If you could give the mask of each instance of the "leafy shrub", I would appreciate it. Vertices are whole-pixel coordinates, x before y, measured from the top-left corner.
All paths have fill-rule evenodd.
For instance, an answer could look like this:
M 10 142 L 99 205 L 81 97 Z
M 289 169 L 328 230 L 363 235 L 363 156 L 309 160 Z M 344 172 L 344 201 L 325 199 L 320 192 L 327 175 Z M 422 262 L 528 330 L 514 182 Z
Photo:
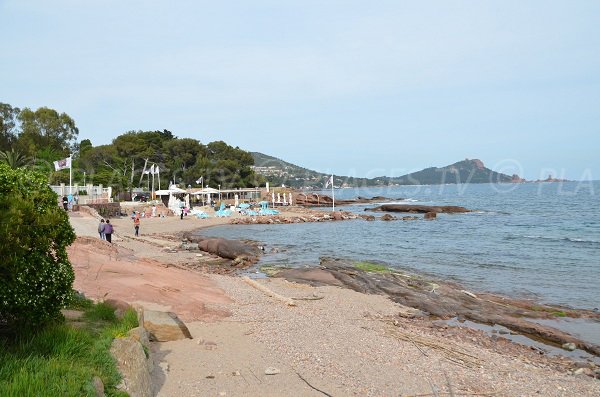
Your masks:
M 0 163 L 0 235 L 2 241 L 0 245 L 0 326 L 19 327 L 23 326 L 30 327 L 39 325 L 60 317 L 60 309 L 65 306 L 71 296 L 71 292 L 74 275 L 72 267 L 68 260 L 66 247 L 74 241 L 75 235 L 65 212 L 58 205 L 57 195 L 50 189 L 44 175 L 34 171 L 25 169 L 12 169 Z

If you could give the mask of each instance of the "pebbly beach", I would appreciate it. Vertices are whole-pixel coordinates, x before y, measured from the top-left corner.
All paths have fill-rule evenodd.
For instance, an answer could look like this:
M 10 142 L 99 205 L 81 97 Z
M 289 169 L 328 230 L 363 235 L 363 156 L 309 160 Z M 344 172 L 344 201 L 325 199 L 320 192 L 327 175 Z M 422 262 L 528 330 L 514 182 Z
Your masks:
M 276 216 L 253 221 L 235 214 L 230 218 L 157 217 L 141 219 L 140 236 L 134 236 L 133 223 L 128 217 L 110 219 L 116 229 L 112 244 L 99 240 L 95 229 L 99 218 L 84 211 L 69 214 L 78 238 L 68 250 L 76 275 L 74 288 L 95 300 L 115 299 L 140 308 L 164 310 L 175 314 L 188 328 L 192 339 L 150 342 L 154 363 L 151 375 L 153 396 L 185 395 L 314 396 L 386 396 L 471 395 L 494 396 L 592 396 L 600 393 L 598 379 L 598 346 L 542 323 L 560 312 L 575 318 L 599 318 L 593 310 L 574 310 L 470 289 L 456 282 L 434 279 L 422 274 L 388 270 L 373 264 L 360 264 L 342 259 L 326 258 L 309 268 L 292 268 L 255 265 L 265 250 L 258 241 L 234 240 L 251 248 L 239 260 L 220 256 L 219 249 L 208 249 L 209 244 L 223 244 L 231 251 L 226 239 L 202 236 L 213 227 L 243 228 L 246 223 L 278 224 L 312 222 L 370 222 L 352 211 L 333 214 L 302 208 L 288 208 Z M 543 345 L 518 343 L 509 337 L 526 334 L 542 341 Z M 572 349 L 581 355 L 571 355 L 562 345 Z M 258 259 L 249 260 L 248 252 L 256 253 Z M 472 324 L 493 325 L 489 330 Z

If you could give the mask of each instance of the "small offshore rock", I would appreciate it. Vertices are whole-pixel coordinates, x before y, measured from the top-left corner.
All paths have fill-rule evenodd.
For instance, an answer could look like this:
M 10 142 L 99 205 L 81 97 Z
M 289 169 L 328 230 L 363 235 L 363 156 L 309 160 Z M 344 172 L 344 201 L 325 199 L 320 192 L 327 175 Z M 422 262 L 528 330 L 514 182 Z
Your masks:
M 280 373 L 280 370 L 274 367 L 269 367 L 265 369 L 265 375 L 275 375 Z
M 566 343 L 562 345 L 562 348 L 569 351 L 574 351 L 577 347 L 575 343 L 569 342 L 571 343 Z
M 437 213 L 435 212 L 428 212 L 424 214 L 424 219 L 429 220 L 431 220 L 436 219 L 437 215 Z

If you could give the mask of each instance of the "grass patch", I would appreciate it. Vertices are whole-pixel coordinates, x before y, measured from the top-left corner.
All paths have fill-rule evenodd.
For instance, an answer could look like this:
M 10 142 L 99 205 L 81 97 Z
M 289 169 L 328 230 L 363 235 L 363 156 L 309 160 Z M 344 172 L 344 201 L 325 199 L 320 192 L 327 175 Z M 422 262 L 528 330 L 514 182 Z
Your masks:
M 390 271 L 390 269 L 386 266 L 384 265 L 367 262 L 356 262 L 355 265 L 356 268 L 362 270 L 366 272 L 385 273 L 391 272 Z
M 116 386 L 121 379 L 109 350 L 114 337 L 125 336 L 128 330 L 139 325 L 135 310 L 128 310 L 121 320 L 116 319 L 112 310 L 103 304 L 93 304 L 89 302 L 77 302 L 73 306 L 86 312 L 80 327 L 74 327 L 67 324 L 52 324 L 34 333 L 0 337 L 0 396 L 10 397 L 25 396 L 96 396 L 92 381 L 94 376 L 100 377 L 105 385 L 105 395 L 110 396 L 126 396 L 127 394 L 117 390 Z
M 552 312 L 552 315 L 558 317 L 566 317 L 567 315 L 567 313 L 563 311 L 556 311 Z

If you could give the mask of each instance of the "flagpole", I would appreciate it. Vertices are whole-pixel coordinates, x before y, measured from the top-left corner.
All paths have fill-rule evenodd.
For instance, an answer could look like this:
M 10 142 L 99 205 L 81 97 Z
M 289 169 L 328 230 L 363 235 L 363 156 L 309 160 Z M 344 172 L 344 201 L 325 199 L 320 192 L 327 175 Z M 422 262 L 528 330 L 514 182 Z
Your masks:
M 69 159 L 69 164 L 70 176 L 69 191 L 72 196 L 72 154 L 70 154 Z
M 333 180 L 334 182 L 333 176 L 333 174 L 331 178 L 332 184 L 332 210 L 334 213 L 335 209 L 335 202 L 334 189 L 334 185 Z
M 158 187 L 159 191 L 161 189 L 160 184 L 160 171 L 159 167 L 156 167 L 157 174 L 158 174 L 157 178 L 158 182 Z

